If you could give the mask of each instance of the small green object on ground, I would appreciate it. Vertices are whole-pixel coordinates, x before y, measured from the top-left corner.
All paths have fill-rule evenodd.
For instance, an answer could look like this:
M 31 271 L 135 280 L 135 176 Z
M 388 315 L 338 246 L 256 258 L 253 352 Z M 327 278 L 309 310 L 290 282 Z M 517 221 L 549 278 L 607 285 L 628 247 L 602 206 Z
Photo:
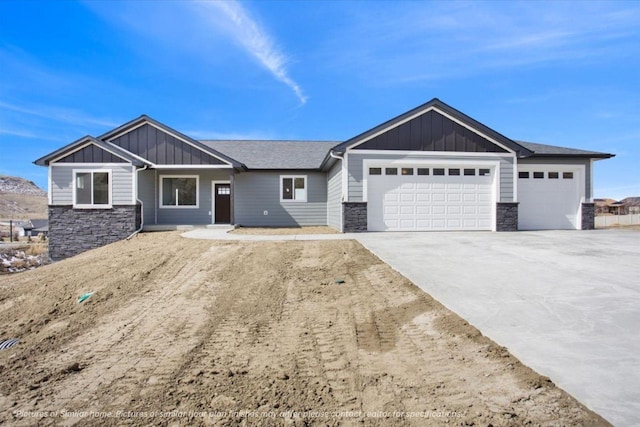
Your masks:
M 346 282 L 342 279 L 336 279 L 335 282 L 337 284 L 342 284 Z
M 78 303 L 82 303 L 83 302 L 89 298 L 95 293 L 93 292 L 89 292 L 84 294 L 78 298 Z

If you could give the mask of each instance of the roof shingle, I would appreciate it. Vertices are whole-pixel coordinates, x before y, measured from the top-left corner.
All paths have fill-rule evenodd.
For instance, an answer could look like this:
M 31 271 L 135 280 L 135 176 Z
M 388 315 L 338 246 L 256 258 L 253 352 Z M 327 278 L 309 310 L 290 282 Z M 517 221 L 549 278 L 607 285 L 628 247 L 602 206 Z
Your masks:
M 340 143 L 335 141 L 295 141 L 273 140 L 205 140 L 200 142 L 208 147 L 224 154 L 243 164 L 250 169 L 319 169 L 329 150 Z

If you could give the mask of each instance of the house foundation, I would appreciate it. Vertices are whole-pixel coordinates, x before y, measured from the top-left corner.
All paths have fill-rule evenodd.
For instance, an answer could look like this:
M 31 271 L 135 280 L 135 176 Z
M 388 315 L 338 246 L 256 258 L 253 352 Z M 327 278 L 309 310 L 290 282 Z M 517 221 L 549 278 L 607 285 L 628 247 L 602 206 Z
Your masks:
M 141 223 L 141 205 L 121 205 L 106 209 L 75 209 L 71 206 L 49 206 L 49 254 L 52 260 L 61 260 L 126 238 L 139 228 Z

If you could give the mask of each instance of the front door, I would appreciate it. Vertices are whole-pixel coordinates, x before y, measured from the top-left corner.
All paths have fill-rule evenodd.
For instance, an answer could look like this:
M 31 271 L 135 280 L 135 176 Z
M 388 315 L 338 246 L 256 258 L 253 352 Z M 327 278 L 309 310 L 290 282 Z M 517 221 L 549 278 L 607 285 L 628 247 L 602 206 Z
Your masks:
M 230 222 L 231 192 L 230 183 L 214 184 L 214 223 L 219 224 L 229 224 Z

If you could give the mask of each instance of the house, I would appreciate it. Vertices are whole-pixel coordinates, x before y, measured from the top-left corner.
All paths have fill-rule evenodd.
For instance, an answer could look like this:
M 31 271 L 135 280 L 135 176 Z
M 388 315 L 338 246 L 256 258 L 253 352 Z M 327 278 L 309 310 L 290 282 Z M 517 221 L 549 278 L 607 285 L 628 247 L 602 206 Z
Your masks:
M 593 161 L 613 157 L 609 154 L 512 140 L 439 100 L 435 99 L 345 141 L 197 141 L 145 115 L 97 137 L 86 136 L 35 161 L 49 170 L 49 214 L 50 250 L 52 258 L 64 258 L 126 237 L 140 229 L 182 224 L 227 224 L 249 226 L 288 226 L 327 225 L 343 232 L 459 230 L 508 231 L 542 229 L 592 229 L 594 225 L 593 182 Z
M 46 236 L 48 233 L 48 219 L 29 219 L 23 227 L 25 236 L 36 236 L 41 233 Z

